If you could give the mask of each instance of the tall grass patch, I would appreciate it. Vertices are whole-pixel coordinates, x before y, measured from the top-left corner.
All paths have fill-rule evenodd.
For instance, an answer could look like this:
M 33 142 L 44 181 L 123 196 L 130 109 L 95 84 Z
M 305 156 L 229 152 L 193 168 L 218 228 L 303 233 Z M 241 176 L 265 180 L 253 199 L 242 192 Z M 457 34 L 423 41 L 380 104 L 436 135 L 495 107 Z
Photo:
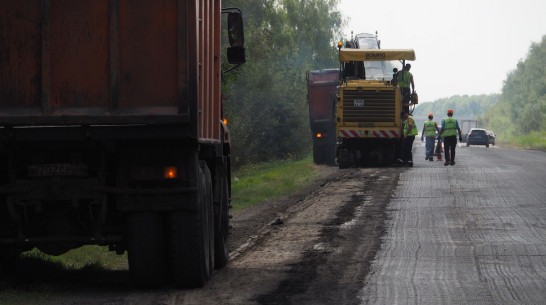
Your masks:
M 127 258 L 127 254 L 119 255 L 115 254 L 115 252 L 108 251 L 107 247 L 95 245 L 88 245 L 71 250 L 59 256 L 53 256 L 45 254 L 36 249 L 22 254 L 22 257 L 34 258 L 38 258 L 42 260 L 60 264 L 66 269 L 71 269 L 75 270 L 85 268 L 94 268 L 110 270 L 123 270 L 128 268 Z
M 546 131 L 534 131 L 527 134 L 518 136 L 511 135 L 507 137 L 507 139 L 503 141 L 501 139 L 500 143 L 503 144 L 510 145 L 527 149 L 546 150 Z
M 277 198 L 290 194 L 305 186 L 314 182 L 318 177 L 317 167 L 312 163 L 312 155 L 300 160 L 287 160 L 273 161 L 252 165 L 248 165 L 233 173 L 232 188 L 232 201 L 233 211 L 237 211 L 248 207 L 260 202 Z

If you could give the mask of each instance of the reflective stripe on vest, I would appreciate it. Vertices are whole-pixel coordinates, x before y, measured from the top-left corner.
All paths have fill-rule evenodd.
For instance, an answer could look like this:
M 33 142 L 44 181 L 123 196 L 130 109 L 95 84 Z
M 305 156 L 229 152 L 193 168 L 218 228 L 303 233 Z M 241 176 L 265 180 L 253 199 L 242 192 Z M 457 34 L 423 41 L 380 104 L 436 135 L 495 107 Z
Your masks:
M 457 121 L 455 118 L 449 117 L 444 119 L 444 128 L 442 132 L 442 137 L 452 136 L 456 136 L 457 134 Z
M 430 120 L 430 121 L 425 122 L 425 136 L 430 137 L 434 137 L 436 134 L 436 124 L 434 121 Z
M 404 135 L 410 136 L 414 136 L 418 134 L 418 131 L 416 126 L 415 121 L 412 116 L 409 116 L 407 120 L 404 123 Z M 409 126 L 409 120 L 410 118 L 413 122 L 413 125 L 411 131 L 410 129 L 409 135 L 407 131 L 407 130 Z
M 410 88 L 410 82 L 411 74 L 410 72 L 406 70 L 402 70 L 398 78 L 397 79 L 399 86 L 400 87 Z

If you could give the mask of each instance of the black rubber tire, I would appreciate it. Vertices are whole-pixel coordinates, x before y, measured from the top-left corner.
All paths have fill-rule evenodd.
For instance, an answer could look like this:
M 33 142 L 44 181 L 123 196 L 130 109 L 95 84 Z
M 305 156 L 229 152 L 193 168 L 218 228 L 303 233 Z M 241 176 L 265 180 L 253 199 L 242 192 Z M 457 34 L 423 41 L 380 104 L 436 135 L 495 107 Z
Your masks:
M 326 157 L 325 164 L 332 166 L 335 166 L 336 164 L 336 144 L 335 142 L 327 146 L 327 152 Z
M 151 288 L 160 287 L 164 284 L 166 274 L 165 261 L 162 217 L 159 212 L 143 211 L 145 212 L 133 212 L 128 215 L 127 224 L 127 235 L 128 259 L 131 278 L 134 285 L 139 288 Z
M 2 282 L 5 275 L 13 272 L 13 267 L 14 267 L 22 252 L 22 251 L 16 248 L 7 246 L 0 246 L 0 282 Z
M 316 143 L 316 140 L 314 140 L 313 143 L 313 160 L 315 164 L 324 164 L 325 162 L 325 157 L 326 159 L 324 152 L 324 147 Z
M 346 150 L 344 149 L 339 151 L 338 160 L 338 165 L 340 169 L 345 169 L 351 167 L 350 153 Z
M 212 200 L 212 188 L 210 174 L 207 166 L 201 163 L 199 167 L 199 175 L 198 179 L 199 183 L 198 207 L 197 211 L 174 211 L 170 213 L 171 245 L 170 250 L 170 259 L 173 278 L 176 286 L 183 288 L 193 288 L 202 287 L 211 277 L 214 265 L 214 232 Z
M 219 269 L 225 267 L 227 264 L 229 256 L 229 245 L 228 241 L 229 233 L 229 198 L 227 178 L 224 177 L 222 180 L 222 191 L 220 203 L 220 208 L 219 215 L 220 219 L 217 221 L 215 218 L 215 233 L 214 237 L 215 243 L 215 269 Z

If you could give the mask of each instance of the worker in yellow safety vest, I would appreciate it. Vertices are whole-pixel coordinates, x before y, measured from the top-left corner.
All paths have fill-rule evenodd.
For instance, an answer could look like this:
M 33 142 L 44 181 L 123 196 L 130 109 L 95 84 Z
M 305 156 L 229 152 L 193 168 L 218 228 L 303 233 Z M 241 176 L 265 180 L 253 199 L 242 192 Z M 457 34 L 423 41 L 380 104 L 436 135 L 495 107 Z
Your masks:
M 398 165 L 405 165 L 413 168 L 412 148 L 415 137 L 418 133 L 418 130 L 415 122 L 412 116 L 410 116 L 408 112 L 404 111 L 402 114 L 402 118 L 404 121 L 403 139 L 401 156 L 398 160 Z
M 439 135 L 439 129 L 437 123 L 433 119 L 433 114 L 428 114 L 428 120 L 424 123 L 422 132 L 421 137 L 421 143 L 426 135 L 425 151 L 426 149 L 426 156 L 425 160 L 433 161 L 434 149 L 436 134 L 437 131 Z
M 459 141 L 462 141 L 462 134 L 457 120 L 453 116 L 453 111 L 454 110 L 450 109 L 446 112 L 448 117 L 443 120 L 442 121 L 441 135 L 444 141 L 445 159 L 444 166 L 451 165 L 452 167 L 455 163 L 455 150 L 457 143 L 457 131 L 459 135 Z
M 402 70 L 398 72 L 397 77 L 397 82 L 401 92 L 402 98 L 403 103 L 407 103 L 411 100 L 411 96 L 415 91 L 415 87 L 414 83 L 413 76 L 409 71 L 411 68 L 411 63 L 410 65 L 409 63 L 404 66 Z M 411 86 L 411 92 L 410 89 L 410 84 Z

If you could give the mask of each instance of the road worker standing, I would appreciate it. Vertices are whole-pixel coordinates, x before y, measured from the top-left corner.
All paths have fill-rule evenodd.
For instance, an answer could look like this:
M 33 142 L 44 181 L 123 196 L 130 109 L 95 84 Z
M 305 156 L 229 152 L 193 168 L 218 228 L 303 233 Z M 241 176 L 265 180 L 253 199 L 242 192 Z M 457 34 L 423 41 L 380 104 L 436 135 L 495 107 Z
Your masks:
M 402 98 L 403 103 L 408 103 L 411 99 L 411 94 L 415 93 L 415 87 L 413 77 L 413 75 L 409 72 L 411 68 L 411 63 L 410 65 L 409 63 L 404 66 L 402 70 L 398 72 L 397 79 L 397 83 L 400 88 L 401 92 Z M 411 92 L 410 89 L 410 84 L 411 86 Z
M 450 109 L 446 112 L 448 117 L 442 120 L 442 124 L 441 135 L 443 137 L 445 154 L 445 160 L 444 164 L 445 166 L 449 165 L 453 166 L 455 163 L 455 151 L 457 143 L 457 131 L 459 135 L 459 141 L 462 141 L 462 134 L 457 120 L 453 116 L 453 111 L 454 110 Z
M 439 129 L 437 123 L 433 119 L 433 114 L 428 114 L 428 120 L 424 123 L 422 132 L 421 137 L 421 142 L 426 136 L 425 150 L 426 148 L 426 155 L 425 160 L 433 161 L 434 150 L 436 134 L 437 131 L 439 135 Z
M 412 116 L 409 115 L 409 113 L 404 111 L 402 114 L 402 119 L 404 120 L 403 141 L 402 148 L 401 157 L 398 161 L 399 165 L 405 165 L 413 168 L 412 148 L 415 136 L 419 133 L 415 122 Z

